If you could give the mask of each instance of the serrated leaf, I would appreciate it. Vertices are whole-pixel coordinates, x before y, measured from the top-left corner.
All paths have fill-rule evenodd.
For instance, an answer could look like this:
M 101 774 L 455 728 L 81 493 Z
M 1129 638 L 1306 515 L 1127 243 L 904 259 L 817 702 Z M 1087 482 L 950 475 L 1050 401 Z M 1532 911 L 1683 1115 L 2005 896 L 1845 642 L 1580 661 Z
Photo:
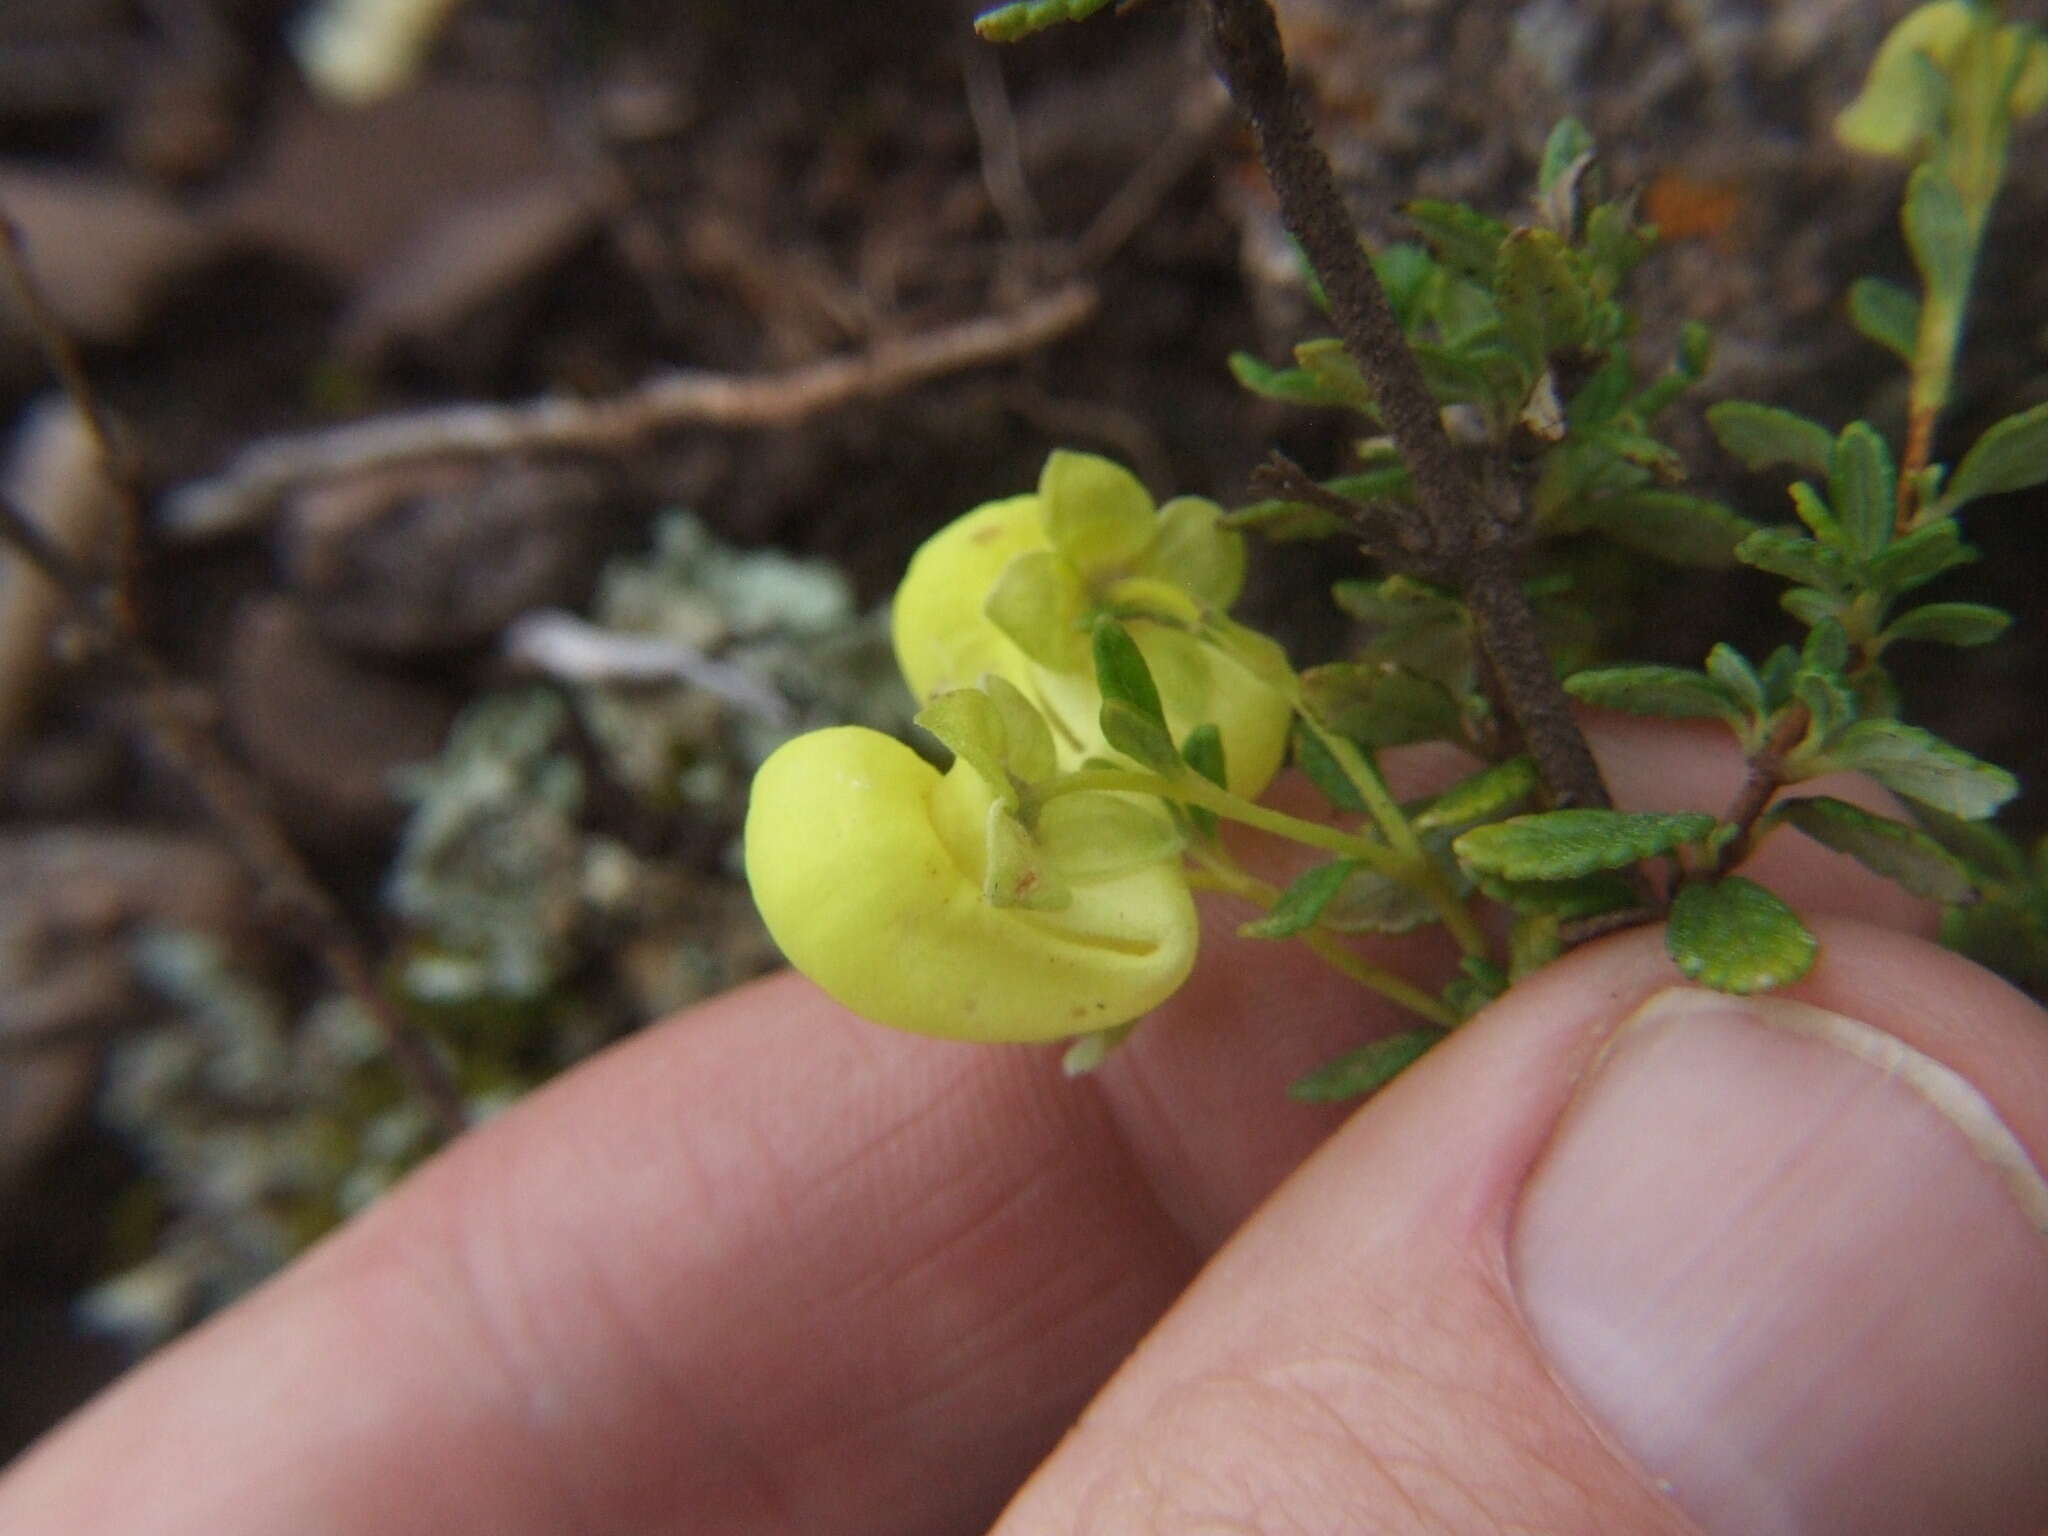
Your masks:
M 1845 552 L 1858 559 L 1870 559 L 1889 542 L 1896 513 L 1896 475 L 1890 450 L 1881 436 L 1868 422 L 1856 421 L 1845 427 L 1835 442 L 1829 465 L 1829 503 L 1842 528 Z
M 1441 265 L 1467 278 L 1491 280 L 1498 254 L 1509 233 L 1507 225 L 1464 205 L 1431 200 L 1417 200 L 1403 208 L 1404 215 L 1414 224 Z
M 1785 822 L 1826 847 L 1848 855 L 1872 871 L 1894 881 L 1913 895 L 1950 905 L 1974 901 L 1976 889 L 1964 864 L 1926 833 L 1897 820 L 1876 815 L 1839 799 L 1817 796 L 1780 801 L 1768 812 L 1771 819 Z
M 1847 305 L 1851 322 L 1860 334 L 1911 364 L 1916 349 L 1920 309 L 1919 298 L 1900 285 L 1874 277 L 1863 277 L 1852 284 Z
M 1930 159 L 1916 167 L 1909 177 L 1902 217 L 1907 243 L 1929 293 L 1959 309 L 1967 293 L 1976 249 L 1976 240 L 1964 200 L 1939 161 Z
M 1710 428 L 1720 445 L 1752 471 L 1787 463 L 1812 474 L 1826 473 L 1835 438 L 1824 426 L 1794 412 L 1750 401 L 1723 401 L 1707 408 L 1706 417 Z
M 1515 881 L 1556 881 L 1622 867 L 1703 838 L 1713 830 L 1716 818 L 1703 813 L 1624 812 L 1594 809 L 1567 809 L 1520 816 L 1474 828 L 1453 841 L 1456 856 L 1473 870 Z
M 1849 581 L 1849 567 L 1841 555 L 1810 538 L 1782 528 L 1762 528 L 1745 537 L 1733 552 L 1738 561 L 1794 582 L 1827 590 L 1840 591 Z
M 1356 860 L 1337 859 L 1311 868 L 1294 879 L 1263 918 L 1242 924 L 1237 931 L 1241 937 L 1267 939 L 1292 938 L 1316 925 L 1325 907 L 1360 865 Z
M 2024 488 L 2048 480 L 2048 401 L 2030 409 L 2004 418 L 1986 430 L 1967 452 L 1948 483 L 1940 502 L 1944 510 L 1952 510 L 1971 500 Z
M 1563 682 L 1568 694 L 1596 707 L 1666 718 L 1719 718 L 1739 730 L 1749 721 L 1743 697 L 1718 678 L 1689 669 L 1657 665 L 1630 665 L 1581 671 Z M 1760 707 L 1760 693 L 1755 696 Z
M 1410 821 L 1417 832 L 1436 831 L 1469 826 L 1496 817 L 1535 795 L 1542 782 L 1532 759 L 1523 755 L 1487 767 L 1450 786 Z
M 1512 880 L 1481 872 L 1475 881 L 1486 895 L 1523 915 L 1543 915 L 1563 922 L 1629 909 L 1641 899 L 1635 884 L 1623 875 L 1608 869 L 1591 874 L 1561 880 Z
M 1722 686 L 1738 704 L 1745 715 L 1751 717 L 1761 716 L 1768 707 L 1768 696 L 1762 679 L 1748 661 L 1733 647 L 1722 641 L 1711 649 L 1705 663 L 1706 671 L 1710 678 Z
M 1860 772 L 1904 797 L 1971 821 L 1990 816 L 2017 793 L 2017 782 L 2009 772 L 1977 758 L 1922 729 L 1895 720 L 1871 719 L 1853 723 L 1826 751 L 1827 766 Z
M 1911 640 L 1939 642 L 1960 647 L 1971 647 L 1986 644 L 2001 636 L 2012 622 L 2011 616 L 2000 609 L 1981 604 L 1954 602 L 1925 604 L 1907 612 L 1887 626 L 1878 638 L 1883 645 Z
M 1866 572 L 1872 589 L 1895 596 L 1914 589 L 1953 568 L 1978 559 L 1977 551 L 1963 541 L 1955 523 L 1946 517 L 1926 525 L 1894 541 L 1871 561 Z
M 1495 294 L 1505 328 L 1531 366 L 1540 367 L 1549 355 L 1577 351 L 1585 342 L 1593 297 L 1563 238 L 1551 230 L 1526 228 L 1514 230 L 1499 249 L 1494 278 Z
M 975 32 L 986 41 L 1001 43 L 1012 42 L 1061 23 L 1079 21 L 1104 8 L 1111 0 L 1018 0 L 981 14 L 974 22 Z
M 1810 968 L 1819 948 L 1817 941 L 1785 902 L 1763 887 L 1738 875 L 1707 885 L 1690 885 L 1681 890 L 1671 906 L 1665 937 L 1667 952 L 1684 976 L 1720 991 L 1744 995 L 1787 985 L 1800 979 Z
M 1358 1097 L 1377 1091 L 1423 1056 L 1433 1046 L 1446 1037 L 1447 1030 L 1425 1027 L 1377 1040 L 1341 1056 L 1296 1080 L 1287 1090 L 1289 1097 L 1306 1102 L 1334 1102 Z
M 1757 525 L 1719 501 L 1675 491 L 1644 489 L 1596 500 L 1583 509 L 1587 524 L 1627 547 L 1677 565 L 1716 568 L 1730 564 L 1741 541 L 1758 530 Z
M 1092 653 L 1097 686 L 1105 705 L 1120 704 L 1134 713 L 1151 721 L 1164 731 L 1165 721 L 1160 696 L 1145 658 L 1126 628 L 1110 618 L 1098 619 L 1092 631 Z

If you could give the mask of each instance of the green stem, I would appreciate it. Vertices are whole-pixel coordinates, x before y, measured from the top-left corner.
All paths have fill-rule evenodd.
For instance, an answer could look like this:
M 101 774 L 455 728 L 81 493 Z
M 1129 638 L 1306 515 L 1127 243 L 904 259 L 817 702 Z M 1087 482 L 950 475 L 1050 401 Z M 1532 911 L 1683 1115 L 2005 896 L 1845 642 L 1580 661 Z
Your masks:
M 1460 1019 L 1441 1000 L 1417 988 L 1397 974 L 1370 963 L 1329 934 L 1312 930 L 1296 935 L 1312 952 L 1346 977 L 1435 1024 L 1447 1029 L 1454 1027 Z M 1266 912 L 1279 900 L 1279 891 L 1211 850 L 1189 850 L 1201 867 L 1189 877 L 1191 886 L 1219 891 L 1246 901 Z
M 1192 773 L 1173 780 L 1142 770 L 1091 767 L 1063 776 L 1041 792 L 1041 802 L 1067 794 L 1086 791 L 1109 791 L 1139 793 L 1199 807 L 1248 826 L 1365 863 L 1376 872 L 1407 883 L 1412 877 L 1406 861 L 1385 845 L 1324 824 L 1275 811 L 1239 797 Z

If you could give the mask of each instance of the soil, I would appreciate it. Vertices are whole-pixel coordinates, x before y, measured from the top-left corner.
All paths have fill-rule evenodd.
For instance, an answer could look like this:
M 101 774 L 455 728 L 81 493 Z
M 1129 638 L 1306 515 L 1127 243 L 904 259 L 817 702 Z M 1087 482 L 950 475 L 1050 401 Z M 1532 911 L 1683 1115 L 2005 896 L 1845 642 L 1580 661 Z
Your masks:
M 1018 308 L 1075 279 L 1097 295 L 1086 323 L 948 376 L 754 425 L 682 424 L 598 451 L 491 456 L 321 477 L 204 533 L 153 522 L 141 584 L 151 633 L 228 732 L 320 872 L 372 933 L 393 935 L 376 895 L 400 825 L 384 769 L 430 752 L 459 708 L 503 678 L 500 633 L 535 608 L 585 609 L 605 560 L 646 549 L 657 512 L 690 507 L 724 540 L 835 561 L 873 604 L 926 533 L 976 502 L 1030 487 L 1050 446 L 1086 447 L 1130 462 L 1155 491 L 1244 500 L 1248 474 L 1275 442 L 1312 469 L 1338 470 L 1338 426 L 1247 399 L 1223 366 L 1233 348 L 1276 359 L 1314 323 L 1244 137 L 1222 108 L 1181 5 L 1159 0 L 1000 52 L 976 42 L 953 0 L 541 3 L 471 0 L 404 93 L 360 108 L 315 98 L 287 45 L 298 7 L 273 0 L 46 0 L 0 9 L 0 195 L 99 391 L 134 444 L 152 512 L 259 441 L 360 417 L 556 395 L 596 402 L 669 368 L 779 377 Z M 1716 363 L 1698 402 L 1735 395 L 1896 427 L 1899 373 L 1841 318 L 1841 295 L 1859 274 L 1910 275 L 1896 227 L 1897 170 L 1851 159 L 1826 132 L 1903 0 L 1281 0 L 1278 9 L 1347 192 L 1370 238 L 1400 237 L 1399 204 L 1426 195 L 1515 214 L 1549 125 L 1577 113 L 1670 240 L 1639 277 L 1647 355 L 1666 354 L 1683 318 L 1715 328 Z M 48 619 L 0 629 L 0 868 L 0 933 L 37 932 L 8 950 L 7 991 L 55 998 L 58 1044 L 0 1057 L 0 1459 L 118 1366 L 118 1352 L 72 1331 L 67 1302 L 105 1269 L 114 1201 L 136 1172 L 132 1153 L 93 1123 L 91 1077 L 102 1046 L 140 1007 L 119 946 L 137 924 L 174 920 L 239 933 L 285 971 L 306 965 L 216 853 L 190 795 L 133 734 L 133 712 L 102 669 L 52 646 Z M 1984 653 L 1903 663 L 1909 716 L 2038 783 L 2048 765 L 2043 547 L 2016 496 L 1971 518 L 1986 559 L 1942 593 L 2011 608 L 2015 634 Z M 1943 443 L 2048 397 L 2048 161 L 2034 124 L 1998 212 L 1964 380 Z M 31 424 L 53 389 L 19 309 L 0 305 L 0 412 L 21 425 L 4 473 L 15 498 L 63 506 L 81 548 L 106 537 L 90 476 Z M 1759 654 L 1796 633 L 1762 582 L 1686 572 L 1647 601 L 1636 655 L 1692 665 L 1717 638 Z M 1326 548 L 1262 553 L 1248 609 L 1305 657 L 1340 646 Z M 1701 484 L 1767 521 L 1786 515 L 1782 484 L 1737 473 L 1693 421 L 1676 432 Z M 673 838 L 705 881 L 724 880 L 717 827 Z M 0 1043 L 48 1026 L 27 1008 L 0 1010 Z M 54 891 L 77 920 L 50 927 Z

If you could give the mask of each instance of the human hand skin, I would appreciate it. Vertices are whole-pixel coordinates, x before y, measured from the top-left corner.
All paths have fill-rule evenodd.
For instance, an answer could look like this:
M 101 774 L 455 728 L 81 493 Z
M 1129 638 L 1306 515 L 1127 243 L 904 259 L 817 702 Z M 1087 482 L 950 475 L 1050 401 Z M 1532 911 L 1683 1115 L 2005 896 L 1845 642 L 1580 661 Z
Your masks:
M 1286 1101 L 1285 1082 L 1372 1031 L 1401 1027 L 1291 945 L 1238 942 L 1216 921 L 1194 980 L 1093 1078 L 1062 1081 L 1054 1051 L 935 1042 L 859 1022 L 794 976 L 773 977 L 624 1042 L 476 1132 L 254 1296 L 147 1363 L 27 1454 L 0 1483 L 0 1532 L 63 1533 L 892 1533 L 999 1531 L 2027 1532 L 2048 1526 L 2048 1246 L 2037 1174 L 2048 1151 L 2048 1019 L 2000 981 L 1925 942 L 1930 912 L 1787 833 L 1751 869 L 1816 920 L 1823 958 L 1790 996 L 1908 1047 L 1893 1074 L 1769 1021 L 1773 1005 L 1714 998 L 1692 1017 L 1654 930 L 1590 944 L 1514 990 L 1359 1113 Z M 1714 736 L 1602 720 L 1595 741 L 1621 801 L 1650 809 L 1722 803 L 1741 767 Z M 1931 1061 L 1976 1086 L 1939 1111 L 1903 1078 L 1953 1088 Z

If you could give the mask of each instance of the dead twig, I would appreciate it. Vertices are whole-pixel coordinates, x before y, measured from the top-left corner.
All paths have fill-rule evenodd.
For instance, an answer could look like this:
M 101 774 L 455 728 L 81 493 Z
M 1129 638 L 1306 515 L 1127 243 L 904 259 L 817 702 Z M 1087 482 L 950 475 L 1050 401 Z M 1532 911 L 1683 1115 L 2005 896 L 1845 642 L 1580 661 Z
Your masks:
M 0 539 L 57 586 L 81 629 L 136 687 L 150 739 L 190 783 L 235 852 L 248 865 L 287 921 L 300 930 L 338 984 L 376 1024 L 394 1063 L 451 1138 L 468 1125 L 462 1097 L 445 1064 L 379 985 L 371 954 L 265 806 L 259 786 L 222 746 L 207 716 L 197 711 L 143 631 L 138 615 L 139 517 L 128 516 L 114 572 L 102 580 L 58 548 L 22 509 L 0 496 Z M 77 352 L 41 294 L 15 226 L 0 212 L 0 258 L 48 357 L 99 448 L 102 470 L 130 509 L 140 509 L 139 476 L 93 394 Z
M 168 531 L 187 537 L 211 536 L 244 527 L 266 513 L 286 491 L 301 483 L 418 459 L 556 451 L 615 452 L 661 432 L 687 425 L 750 428 L 785 425 L 858 400 L 885 397 L 941 376 L 997 362 L 1045 344 L 1076 327 L 1093 312 L 1098 298 L 1092 286 L 1074 282 L 1007 313 L 986 316 L 916 336 L 881 341 L 866 352 L 752 378 L 685 369 L 658 374 L 626 394 L 597 402 L 553 397 L 511 406 L 469 404 L 369 418 L 337 428 L 258 441 L 244 449 L 219 476 L 184 486 L 167 498 L 161 516 Z

